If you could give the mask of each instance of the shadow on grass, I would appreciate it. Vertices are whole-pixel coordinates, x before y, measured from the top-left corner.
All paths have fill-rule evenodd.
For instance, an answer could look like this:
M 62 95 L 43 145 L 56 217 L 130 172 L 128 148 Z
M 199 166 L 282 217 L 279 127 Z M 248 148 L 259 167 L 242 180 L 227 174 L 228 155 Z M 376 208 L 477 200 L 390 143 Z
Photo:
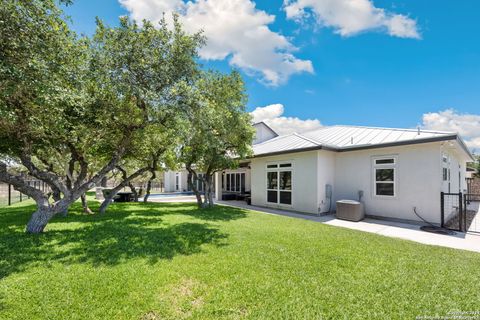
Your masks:
M 24 233 L 24 227 L 35 208 L 32 204 L 0 209 L 0 279 L 14 272 L 20 272 L 30 266 L 47 264 L 53 261 L 66 264 L 79 263 L 89 263 L 93 265 L 114 265 L 131 259 L 140 258 L 146 259 L 151 264 L 163 259 L 170 259 L 177 255 L 188 255 L 201 252 L 203 244 L 212 244 L 218 246 L 226 245 L 227 234 L 221 232 L 218 227 L 209 223 L 209 221 L 227 221 L 246 217 L 245 212 L 241 209 L 221 207 L 199 210 L 192 204 L 125 203 L 112 205 L 105 215 L 82 215 L 80 203 L 72 206 L 68 217 L 55 217 L 49 224 L 45 233 L 41 235 L 29 235 Z M 98 210 L 99 203 L 91 202 L 92 210 Z M 167 215 L 172 217 L 168 221 L 164 221 Z
M 198 209 L 196 204 L 186 203 L 162 203 L 160 208 L 158 203 L 148 203 L 142 205 L 144 209 L 137 214 L 147 216 L 160 216 L 174 214 L 187 215 L 197 219 L 208 221 L 228 221 L 240 219 L 246 217 L 245 210 L 238 208 L 231 207 L 217 206 L 210 208 Z M 170 210 L 158 210 L 163 207 L 170 208 Z

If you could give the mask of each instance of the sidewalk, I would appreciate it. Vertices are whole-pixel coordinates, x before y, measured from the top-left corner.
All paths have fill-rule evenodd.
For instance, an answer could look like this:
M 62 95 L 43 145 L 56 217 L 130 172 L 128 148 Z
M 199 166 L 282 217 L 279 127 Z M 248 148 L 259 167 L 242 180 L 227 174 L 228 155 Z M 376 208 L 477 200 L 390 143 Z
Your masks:
M 443 235 L 431 233 L 420 230 L 420 225 L 381 220 L 368 218 L 359 222 L 354 222 L 336 219 L 334 215 L 320 216 L 307 215 L 283 210 L 273 209 L 247 205 L 244 201 L 218 201 L 219 204 L 228 206 L 237 207 L 269 214 L 273 214 L 308 220 L 323 223 L 334 226 L 378 234 L 380 235 L 408 240 L 430 245 L 434 245 L 458 249 L 480 252 L 480 234 L 474 234 L 457 232 L 456 235 Z

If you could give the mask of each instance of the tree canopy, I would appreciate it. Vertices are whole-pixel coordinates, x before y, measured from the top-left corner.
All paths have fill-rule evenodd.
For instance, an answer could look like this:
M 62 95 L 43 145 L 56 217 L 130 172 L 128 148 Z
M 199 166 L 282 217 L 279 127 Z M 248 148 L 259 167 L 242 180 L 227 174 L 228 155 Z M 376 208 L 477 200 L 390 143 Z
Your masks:
M 233 168 L 238 165 L 238 161 L 251 154 L 251 146 L 254 135 L 254 130 L 251 125 L 251 116 L 245 112 L 246 104 L 246 95 L 243 81 L 239 73 L 235 71 L 228 75 L 221 74 L 217 72 L 206 72 L 196 83 L 189 102 L 194 105 L 189 120 L 190 129 L 184 139 L 181 150 L 181 159 L 189 173 L 188 180 L 189 185 L 196 194 L 199 206 L 213 206 L 213 177 L 215 173 L 228 168 Z M 202 180 L 205 186 L 205 203 L 203 203 L 199 193 L 194 184 L 193 180 Z M 204 173 L 203 179 L 199 177 L 198 172 Z
M 119 27 L 107 27 L 100 20 L 94 38 L 79 38 L 69 28 L 61 11 L 53 0 L 16 1 L 2 2 L 0 9 L 1 36 L 0 40 L 0 142 L 0 181 L 10 183 L 19 191 L 32 197 L 37 202 L 37 209 L 27 226 L 27 232 L 42 232 L 51 217 L 64 210 L 118 165 L 124 159 L 135 157 L 148 157 L 166 146 L 171 147 L 171 141 L 165 138 L 175 125 L 177 116 L 186 111 L 181 101 L 182 88 L 194 82 L 198 74 L 197 51 L 204 40 L 200 34 L 189 35 L 184 32 L 176 18 L 172 29 L 163 21 L 156 27 L 145 20 L 141 25 L 121 17 Z M 50 187 L 50 192 L 43 192 L 26 184 L 25 176 L 8 170 L 8 161 L 22 165 L 28 175 L 46 182 Z M 62 197 L 51 198 L 52 193 Z

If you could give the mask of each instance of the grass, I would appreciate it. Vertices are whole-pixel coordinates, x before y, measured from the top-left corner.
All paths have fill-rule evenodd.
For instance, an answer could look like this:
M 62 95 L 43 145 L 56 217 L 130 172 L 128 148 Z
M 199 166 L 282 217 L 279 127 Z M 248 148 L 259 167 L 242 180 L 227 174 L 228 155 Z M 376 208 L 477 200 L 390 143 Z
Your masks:
M 185 318 L 210 319 L 413 319 L 417 316 L 445 315 L 454 311 L 478 311 L 480 298 L 480 254 L 425 245 L 320 224 L 302 220 L 225 207 L 199 211 L 193 204 L 113 204 L 106 215 L 82 215 L 78 204 L 73 207 L 68 218 L 54 218 L 43 235 L 27 235 L 22 231 L 34 207 L 28 202 L 0 209 L 0 319 L 180 319 Z

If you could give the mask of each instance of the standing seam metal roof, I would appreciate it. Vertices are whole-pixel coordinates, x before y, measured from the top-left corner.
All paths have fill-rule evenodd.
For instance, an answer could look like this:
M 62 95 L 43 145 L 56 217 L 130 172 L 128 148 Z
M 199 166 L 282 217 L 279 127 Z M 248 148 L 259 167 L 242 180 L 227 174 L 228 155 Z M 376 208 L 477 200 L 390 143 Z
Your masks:
M 301 134 L 296 133 L 277 137 L 259 144 L 253 146 L 255 156 L 273 153 L 280 153 L 289 151 L 320 148 L 323 147 L 338 150 L 344 150 L 353 149 L 357 147 L 379 146 L 387 144 L 403 143 L 404 144 L 421 142 L 423 140 L 428 140 L 453 137 L 457 133 L 451 132 L 422 130 L 414 129 L 380 128 L 351 126 L 333 126 L 322 128 Z

